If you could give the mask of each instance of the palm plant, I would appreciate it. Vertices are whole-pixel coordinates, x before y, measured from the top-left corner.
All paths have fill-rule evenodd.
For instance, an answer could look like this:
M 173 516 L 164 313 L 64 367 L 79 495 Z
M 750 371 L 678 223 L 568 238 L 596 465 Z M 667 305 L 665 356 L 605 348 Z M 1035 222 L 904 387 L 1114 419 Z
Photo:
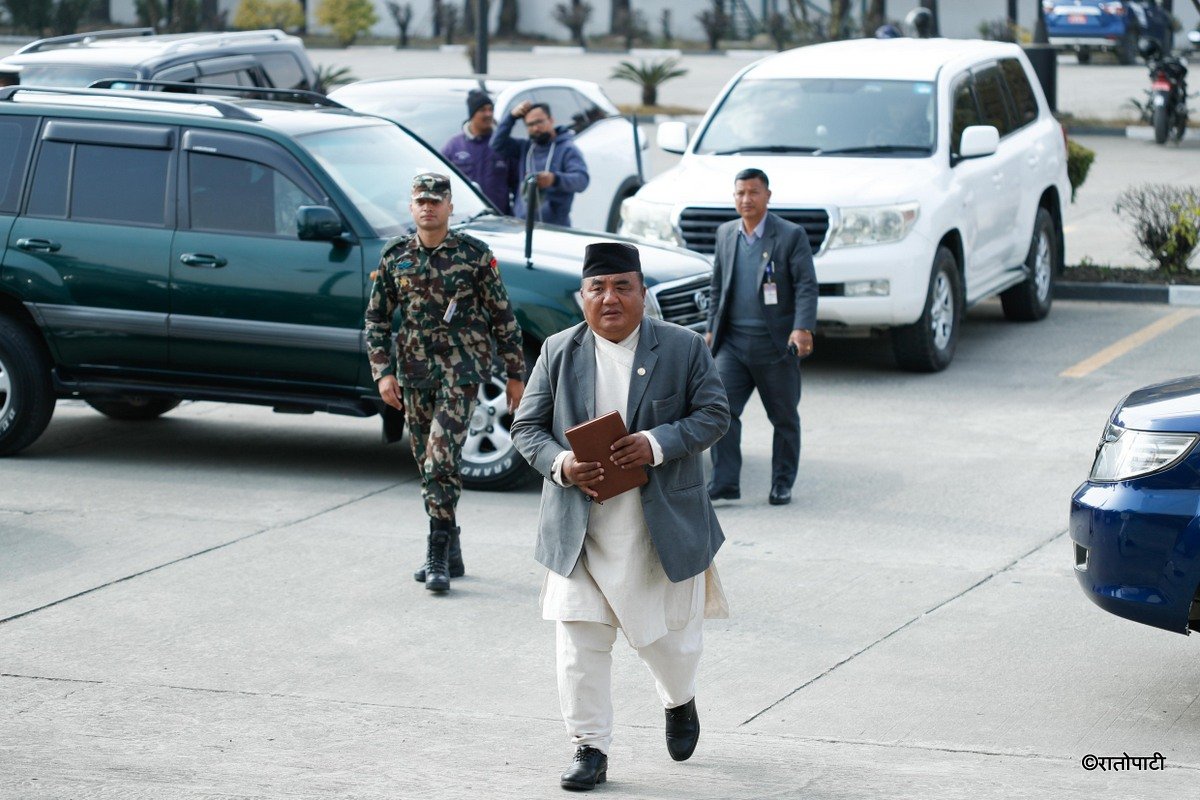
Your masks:
M 642 89 L 642 106 L 657 106 L 657 88 L 667 81 L 687 74 L 687 70 L 679 67 L 678 58 L 671 57 L 663 60 L 649 63 L 643 61 L 636 65 L 630 61 L 624 61 L 610 74 L 612 79 L 626 80 L 640 85 Z
M 315 90 L 323 94 L 338 86 L 354 82 L 358 79 L 352 74 L 351 68 L 344 66 L 319 64 L 315 66 L 316 84 Z

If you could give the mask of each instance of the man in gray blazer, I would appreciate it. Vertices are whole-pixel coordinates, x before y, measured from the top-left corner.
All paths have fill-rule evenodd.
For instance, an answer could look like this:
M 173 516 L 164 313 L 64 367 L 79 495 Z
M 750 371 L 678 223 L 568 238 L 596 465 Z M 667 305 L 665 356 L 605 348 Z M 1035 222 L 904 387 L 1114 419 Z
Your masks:
M 611 651 L 619 627 L 653 674 L 665 709 L 667 749 L 674 760 L 690 758 L 700 734 L 695 699 L 695 677 L 702 645 L 702 618 L 727 615 L 727 608 L 712 561 L 725 538 L 705 490 L 701 454 L 725 433 L 730 415 L 714 362 L 701 337 L 685 328 L 644 316 L 645 294 L 637 248 L 624 243 L 597 243 L 587 247 L 581 292 L 586 322 L 548 338 L 536 363 L 511 430 L 517 449 L 545 479 L 535 556 L 548 569 L 541 597 L 543 618 L 556 621 L 558 684 L 564 722 L 577 752 L 560 781 L 564 789 L 590 789 L 607 778 L 607 753 L 612 738 Z M 611 455 L 604 462 L 579 462 L 565 437 L 566 429 L 616 409 L 631 433 L 612 444 Z M 592 501 L 606 475 L 622 469 L 648 470 L 648 484 L 598 503 Z
M 757 389 L 774 431 L 769 504 L 789 504 L 798 468 L 801 440 L 798 406 L 801 393 L 800 359 L 812 354 L 819 292 L 808 238 L 803 228 L 766 211 L 770 196 L 768 177 L 759 169 L 746 169 L 736 175 L 734 197 L 740 218 L 718 227 L 706 335 L 727 394 L 732 418 L 728 432 L 712 450 L 713 472 L 708 495 L 713 499 L 740 499 L 741 433 L 740 416 L 752 392 Z

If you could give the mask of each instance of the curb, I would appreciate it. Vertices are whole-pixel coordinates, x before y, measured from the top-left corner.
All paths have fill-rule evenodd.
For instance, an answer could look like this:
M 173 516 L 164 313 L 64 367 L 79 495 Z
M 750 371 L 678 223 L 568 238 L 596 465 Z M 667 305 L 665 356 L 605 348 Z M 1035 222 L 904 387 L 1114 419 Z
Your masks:
M 1200 285 L 1174 285 L 1134 284 L 1111 282 L 1087 282 L 1061 281 L 1054 284 L 1054 298 L 1064 300 L 1080 300 L 1110 302 L 1156 303 L 1181 306 L 1193 306 L 1200 307 Z

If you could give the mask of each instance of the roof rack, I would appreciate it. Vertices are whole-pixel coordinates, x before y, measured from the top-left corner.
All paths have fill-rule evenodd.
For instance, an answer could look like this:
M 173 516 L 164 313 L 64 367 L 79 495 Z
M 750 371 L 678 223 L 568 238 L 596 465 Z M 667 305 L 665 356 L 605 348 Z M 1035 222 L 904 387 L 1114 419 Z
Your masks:
M 48 94 L 70 96 L 82 96 L 102 98 L 111 98 L 115 96 L 133 100 L 183 105 L 205 105 L 217 111 L 225 118 L 247 121 L 261 121 L 261 118 L 226 99 L 214 98 L 194 94 L 156 93 L 137 91 L 125 92 L 103 89 L 83 89 L 59 87 L 14 86 L 0 89 L 0 102 L 12 102 L 14 97 L 19 93 Z
M 203 33 L 172 41 L 164 48 L 163 53 L 171 53 L 197 46 L 207 44 L 214 44 L 221 45 L 249 40 L 261 39 L 271 41 L 285 41 L 289 35 L 280 29 L 265 29 L 263 30 Z
M 156 35 L 155 28 L 143 27 L 81 33 L 51 37 L 35 40 L 17 50 L 13 55 L 19 55 L 38 52 L 49 47 L 66 45 L 78 43 L 89 43 L 93 41 L 105 39 L 152 36 Z
M 199 95 L 198 89 L 222 90 L 237 95 L 263 95 L 267 99 L 281 98 L 307 101 L 314 105 L 345 109 L 348 107 L 322 94 L 306 90 L 199 83 L 115 78 L 94 81 L 87 88 L 111 90 L 115 85 L 128 86 L 154 87 L 185 90 L 186 94 Z

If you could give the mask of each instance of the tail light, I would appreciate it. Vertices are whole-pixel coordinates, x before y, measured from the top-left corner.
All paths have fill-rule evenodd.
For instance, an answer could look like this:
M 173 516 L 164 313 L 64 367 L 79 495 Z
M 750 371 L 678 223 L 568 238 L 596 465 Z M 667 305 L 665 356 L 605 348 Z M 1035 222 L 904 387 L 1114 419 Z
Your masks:
M 1152 79 L 1152 91 L 1170 91 L 1172 87 L 1164 72 L 1157 72 Z

